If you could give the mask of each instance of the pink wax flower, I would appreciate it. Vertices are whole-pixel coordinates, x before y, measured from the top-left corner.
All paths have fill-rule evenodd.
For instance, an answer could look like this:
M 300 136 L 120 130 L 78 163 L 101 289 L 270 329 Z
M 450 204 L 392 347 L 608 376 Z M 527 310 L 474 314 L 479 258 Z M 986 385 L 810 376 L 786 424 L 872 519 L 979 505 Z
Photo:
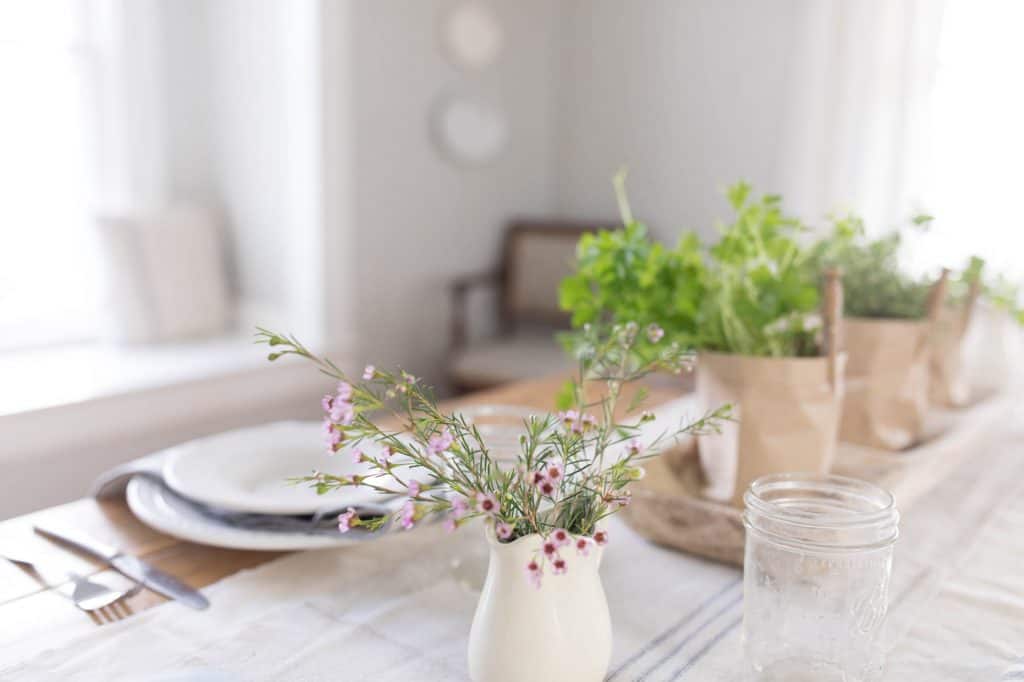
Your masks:
M 353 389 L 352 385 L 347 382 L 343 381 L 338 384 L 337 391 L 337 397 L 339 400 L 347 402 L 351 400 Z
M 447 428 L 444 428 L 440 433 L 432 435 L 428 442 L 428 450 L 431 455 L 439 455 L 450 447 L 455 440 Z
M 593 538 L 594 542 L 598 545 L 601 546 L 605 545 L 608 541 L 608 536 L 607 532 L 602 530 L 594 533 Z
M 407 489 L 407 493 L 410 498 L 415 498 L 420 494 L 421 490 L 421 486 L 419 482 L 415 480 L 411 480 L 408 484 Z
M 375 369 L 374 365 L 370 364 L 365 366 L 362 376 L 362 380 L 369 381 L 373 379 L 375 375 Z
M 547 478 L 543 471 L 536 471 L 531 473 L 530 478 L 531 483 L 536 486 L 540 486 L 540 484 L 547 480 Z
M 576 410 L 567 410 L 559 413 L 559 418 L 565 428 L 570 428 L 579 421 L 580 415 Z
M 443 526 L 447 533 L 454 533 L 458 526 L 458 523 L 455 517 L 450 516 L 443 521 Z
M 547 479 L 557 484 L 562 478 L 564 473 L 564 464 L 559 460 L 551 460 L 545 464 L 544 473 Z
M 553 497 L 557 489 L 555 485 L 550 479 L 544 478 L 538 486 L 537 486 L 542 495 L 549 497 Z
M 498 522 L 495 526 L 495 535 L 501 540 L 506 540 L 510 538 L 513 532 L 513 528 L 510 524 L 503 522 Z
M 325 430 L 325 442 L 329 453 L 334 453 L 343 440 L 343 433 L 335 428 L 333 424 L 328 420 L 325 420 L 324 424 Z
M 597 419 L 592 415 L 583 415 L 581 419 L 582 424 L 585 431 L 597 426 Z
M 328 394 L 323 396 L 321 400 L 321 404 L 322 408 L 325 413 L 330 413 L 333 405 L 334 400 L 334 396 Z
M 559 557 L 555 557 L 552 562 L 552 574 L 558 575 L 565 574 L 567 570 L 567 566 L 566 562 L 563 558 Z
M 553 531 L 550 537 L 558 547 L 563 547 L 571 542 L 571 537 L 565 529 L 560 528 Z
M 353 463 L 358 464 L 362 462 L 364 457 L 364 453 L 360 449 L 356 448 L 351 451 L 351 456 Z
M 468 501 L 465 497 L 456 493 L 452 493 L 449 497 L 453 517 L 457 519 L 465 515 L 469 509 Z
M 355 525 L 356 517 L 356 511 L 350 506 L 346 511 L 338 516 L 338 528 L 341 533 L 346 533 Z
M 416 509 L 412 500 L 408 500 L 403 506 L 400 511 L 400 525 L 406 530 L 411 529 L 414 525 L 415 521 Z
M 415 384 L 417 380 L 415 376 L 404 371 L 402 371 L 401 374 L 402 377 L 405 382 L 410 385 Z
M 389 471 L 390 471 L 391 463 L 390 459 L 393 455 L 392 449 L 388 446 L 384 446 L 381 450 L 379 456 L 376 461 L 377 465 Z
M 593 541 L 589 538 L 585 537 L 579 537 L 576 541 L 576 546 L 577 554 L 581 556 L 589 556 L 591 545 Z
M 332 421 L 346 426 L 351 424 L 354 418 L 354 409 L 352 404 L 340 399 L 336 399 L 333 403 L 329 413 Z
M 544 541 L 542 545 L 542 551 L 546 557 L 551 558 L 557 556 L 558 544 L 553 540 L 549 538 Z
M 651 343 L 658 343 L 663 337 L 665 332 L 659 325 L 651 323 L 647 328 L 646 333 L 648 338 Z
M 482 512 L 489 515 L 494 515 L 500 512 L 500 507 L 494 494 L 490 493 L 477 493 L 476 498 L 476 502 L 479 509 Z
M 533 586 L 538 589 L 540 588 L 543 574 L 542 566 L 535 560 L 531 560 L 525 568 L 528 582 Z
M 627 445 L 627 452 L 632 456 L 638 455 L 643 449 L 642 443 L 636 438 L 632 438 Z

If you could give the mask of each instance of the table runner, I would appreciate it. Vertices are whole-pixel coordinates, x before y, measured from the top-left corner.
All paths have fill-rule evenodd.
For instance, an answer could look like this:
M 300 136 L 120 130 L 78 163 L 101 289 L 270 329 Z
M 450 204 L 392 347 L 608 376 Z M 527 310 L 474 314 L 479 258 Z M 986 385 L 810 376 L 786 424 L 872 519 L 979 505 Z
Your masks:
M 52 631 L 43 639 L 0 647 L 0 679 L 265 680 L 466 680 L 466 643 L 477 596 L 475 589 L 486 567 L 486 548 L 478 528 L 469 527 L 450 536 L 435 525 L 355 547 L 292 555 L 226 579 L 206 589 L 212 609 L 200 614 L 171 603 L 71 640 Z M 1024 642 L 1024 460 L 1020 449 L 1024 433 L 1011 425 L 1022 415 L 1016 413 L 947 479 L 904 514 L 893 575 L 887 681 L 1019 679 Z M 612 615 L 615 642 L 609 680 L 741 680 L 744 668 L 740 639 L 742 604 L 741 571 L 651 545 L 615 519 L 602 573 Z

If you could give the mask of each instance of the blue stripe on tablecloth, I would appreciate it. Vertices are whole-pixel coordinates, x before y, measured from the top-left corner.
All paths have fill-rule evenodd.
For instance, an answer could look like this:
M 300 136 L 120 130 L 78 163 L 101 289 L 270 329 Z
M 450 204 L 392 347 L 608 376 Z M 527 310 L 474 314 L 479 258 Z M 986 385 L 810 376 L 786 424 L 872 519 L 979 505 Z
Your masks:
M 953 541 L 949 543 L 949 547 L 960 547 L 967 543 L 977 533 L 979 528 L 988 524 L 992 518 L 1002 507 L 1002 502 L 1016 492 L 1020 477 L 1024 470 L 1024 466 L 1018 466 L 1013 474 L 1005 478 L 1008 484 L 1000 487 L 997 493 L 989 496 L 989 503 L 980 508 L 974 516 L 962 525 L 962 530 Z M 904 589 L 889 601 L 888 610 L 893 611 L 902 605 L 903 601 L 908 597 L 930 578 L 934 572 L 934 567 L 929 566 L 922 569 L 915 575 Z
M 636 678 L 636 682 L 640 682 L 646 679 L 659 668 L 677 655 L 689 643 L 702 633 L 713 623 L 719 619 L 723 614 L 742 603 L 742 593 L 730 600 L 685 637 L 640 676 Z M 716 637 L 706 648 L 708 649 L 716 643 L 720 637 Z M 705 654 L 706 650 L 697 651 L 696 657 L 700 657 Z M 696 659 L 692 657 L 684 662 L 684 667 Z M 731 624 L 727 629 L 731 629 L 735 624 Z
M 678 679 L 695 664 L 716 645 L 730 632 L 738 626 L 742 621 L 742 615 L 734 619 L 720 631 L 679 668 L 674 671 L 669 679 L 673 681 Z
M 1024 680 L 1024 657 L 1021 657 L 1008 668 L 1003 674 L 1000 679 L 1002 681 L 1011 681 Z
M 646 643 L 633 654 L 615 668 L 606 678 L 606 682 L 611 682 L 615 677 L 645 654 L 662 643 L 693 620 L 705 609 L 726 593 L 741 584 L 741 578 L 737 578 L 728 582 L 725 586 L 705 600 L 680 620 Z

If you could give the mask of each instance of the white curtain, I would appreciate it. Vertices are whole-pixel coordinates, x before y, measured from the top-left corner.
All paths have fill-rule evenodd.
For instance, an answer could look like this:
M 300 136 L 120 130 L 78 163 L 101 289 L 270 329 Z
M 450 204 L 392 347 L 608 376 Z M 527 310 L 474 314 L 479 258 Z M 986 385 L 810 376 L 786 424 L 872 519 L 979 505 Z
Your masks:
M 1001 273 L 1019 281 L 1024 275 L 1024 264 L 1020 256 L 1024 242 L 1024 226 L 1019 207 L 1024 147 L 1024 41 L 1020 36 L 1024 23 L 1024 3 L 1019 0 L 948 0 L 938 55 L 938 66 L 931 98 L 931 147 L 924 189 L 926 205 L 938 217 L 930 234 L 916 241 L 911 256 L 915 266 L 926 267 L 941 264 L 960 266 L 970 253 L 985 258 L 989 274 Z
M 0 350 L 90 339 L 97 335 L 97 258 L 92 232 L 92 217 L 96 212 L 134 210 L 161 204 L 164 190 L 158 16 L 157 0 L 41 0 L 0 2 L 0 245 Z
M 791 48 L 791 108 L 784 123 L 779 160 L 780 187 L 790 207 L 815 225 L 828 212 L 852 208 L 864 216 L 871 228 L 881 230 L 895 225 L 923 207 L 923 168 L 927 166 L 929 97 L 931 92 L 944 4 L 943 0 L 804 0 L 799 39 Z
M 163 60 L 162 3 L 168 0 L 77 0 L 92 7 L 96 43 L 101 51 L 96 153 L 100 165 L 94 208 L 100 212 L 144 212 L 162 208 L 168 199 L 167 163 Z

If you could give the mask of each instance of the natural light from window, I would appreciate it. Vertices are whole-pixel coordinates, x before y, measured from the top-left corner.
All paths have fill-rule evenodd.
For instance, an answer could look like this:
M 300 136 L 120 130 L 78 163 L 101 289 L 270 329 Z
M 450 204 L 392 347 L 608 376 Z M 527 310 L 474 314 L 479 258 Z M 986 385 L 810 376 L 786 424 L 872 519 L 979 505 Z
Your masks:
M 96 280 L 89 221 L 94 169 L 92 164 L 98 80 L 98 51 L 91 37 L 89 2 L 0 2 L 0 150 L 0 290 L 0 349 L 32 346 L 84 339 L 94 335 Z
M 990 273 L 1003 273 L 1019 281 L 1024 275 L 1021 251 L 1024 244 L 1024 222 L 1016 202 L 1021 195 L 1022 164 L 1024 160 L 1024 42 L 1019 35 L 1024 23 L 1024 3 L 1017 0 L 947 0 L 931 109 L 931 150 L 926 206 L 937 218 L 932 233 L 915 245 L 913 260 L 922 265 L 961 266 L 972 253 L 985 257 Z

